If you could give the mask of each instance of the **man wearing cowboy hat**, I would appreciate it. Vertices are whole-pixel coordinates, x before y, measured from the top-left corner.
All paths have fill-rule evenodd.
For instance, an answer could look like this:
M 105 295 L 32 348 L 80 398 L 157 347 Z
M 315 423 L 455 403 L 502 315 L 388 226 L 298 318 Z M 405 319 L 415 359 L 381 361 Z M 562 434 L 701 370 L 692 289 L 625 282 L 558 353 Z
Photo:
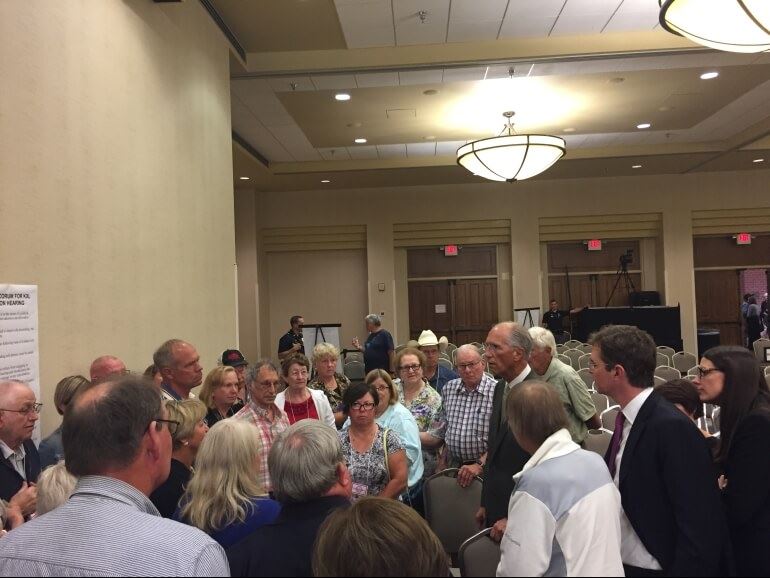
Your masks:
M 419 348 L 426 357 L 426 366 L 424 376 L 435 390 L 441 393 L 445 384 L 449 381 L 459 378 L 459 375 L 454 371 L 439 364 L 439 342 L 434 332 L 430 330 L 425 330 L 421 334 L 418 340 Z

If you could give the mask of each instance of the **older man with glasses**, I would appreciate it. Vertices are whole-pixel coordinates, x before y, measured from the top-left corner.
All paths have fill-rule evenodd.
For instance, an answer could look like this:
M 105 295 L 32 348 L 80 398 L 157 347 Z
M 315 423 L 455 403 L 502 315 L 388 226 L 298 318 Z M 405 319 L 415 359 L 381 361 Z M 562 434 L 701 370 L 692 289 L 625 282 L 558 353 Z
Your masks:
M 12 508 L 18 508 L 25 518 L 35 512 L 37 492 L 35 484 L 41 471 L 40 458 L 34 443 L 31 439 L 42 405 L 36 402 L 36 395 L 27 384 L 16 381 L 1 381 L 0 386 L 0 449 L 2 453 L 0 463 L 0 498 L 8 502 Z
M 492 413 L 496 380 L 490 375 L 485 373 L 485 364 L 479 351 L 474 345 L 467 344 L 460 347 L 456 352 L 456 366 L 461 378 L 450 381 L 444 386 L 443 395 L 447 424 L 445 439 L 448 453 L 447 466 L 459 469 L 458 482 L 463 488 L 469 486 L 475 477 L 481 477 L 487 454 L 490 417 Z

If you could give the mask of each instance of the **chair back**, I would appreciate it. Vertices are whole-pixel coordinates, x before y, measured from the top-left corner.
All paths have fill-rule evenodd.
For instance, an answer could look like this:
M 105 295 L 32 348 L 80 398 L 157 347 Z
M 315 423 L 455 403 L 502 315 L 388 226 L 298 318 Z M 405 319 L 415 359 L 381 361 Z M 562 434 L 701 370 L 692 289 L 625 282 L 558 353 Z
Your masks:
M 491 529 L 486 529 L 469 538 L 462 544 L 459 550 L 459 563 L 460 575 L 463 577 L 484 577 L 495 576 L 500 560 L 500 545 L 489 537 Z
M 590 354 L 592 351 L 592 345 L 588 344 L 581 344 L 580 346 L 576 348 L 586 354 Z
M 572 361 L 570 357 L 565 354 L 559 354 L 558 353 L 557 358 L 565 364 L 571 367 L 572 367 Z
M 666 383 L 667 380 L 657 375 L 655 375 L 654 378 L 654 386 L 662 385 L 662 384 Z
M 671 361 L 668 355 L 664 354 L 659 351 L 656 354 L 656 367 L 671 366 Z
M 657 351 L 667 356 L 670 361 L 672 357 L 676 352 L 674 349 L 668 346 L 657 346 Z
M 590 358 L 590 354 L 583 354 L 583 355 L 579 357 L 578 361 L 579 367 L 578 369 L 588 369 L 589 367 Z
M 574 349 L 582 345 L 582 342 L 575 340 L 571 339 L 564 343 L 564 344 L 567 349 Z
M 767 360 L 765 357 L 765 348 L 770 348 L 770 339 L 764 338 L 760 338 L 753 343 L 753 349 L 756 357 L 760 364 L 765 365 L 769 362 Z
M 563 354 L 566 350 L 567 348 L 562 344 L 557 344 L 556 347 L 556 354 Z
M 455 368 L 454 367 L 451 360 L 445 357 L 440 357 L 438 361 L 439 365 L 448 369 L 452 370 Z
M 609 408 L 609 403 L 608 398 L 606 395 L 596 392 L 592 392 L 591 397 L 594 403 L 597 412 L 601 414 L 604 411 Z
M 607 431 L 601 430 L 590 430 L 584 441 L 584 449 L 595 452 L 603 457 L 606 453 L 612 438 L 612 434 Z
M 672 366 L 678 370 L 683 374 L 687 373 L 697 365 L 697 358 L 694 354 L 685 352 L 676 352 L 671 356 Z
M 447 553 L 454 556 L 458 553 L 461 546 L 467 539 L 478 532 L 478 527 L 475 520 L 475 515 L 479 507 L 483 482 L 480 478 L 475 478 L 469 487 L 463 488 L 458 484 L 457 477 L 458 469 L 454 468 L 441 471 L 425 480 L 424 491 L 425 518 L 428 524 L 442 543 Z
M 352 381 L 363 381 L 365 377 L 365 367 L 363 362 L 356 360 L 351 361 L 347 361 L 344 365 L 343 371 L 346 377 Z
M 672 367 L 657 367 L 655 371 L 654 375 L 663 379 L 666 381 L 670 381 L 678 379 L 681 379 L 681 375 L 680 371 Z
M 601 413 L 600 417 L 602 424 L 602 429 L 608 432 L 613 433 L 615 428 L 615 421 L 618 414 L 620 410 L 620 406 L 612 406 Z
M 363 362 L 364 358 L 363 353 L 359 351 L 348 351 L 344 356 L 344 363 L 347 363 L 351 361 L 358 361 Z
M 594 390 L 594 382 L 593 377 L 590 371 L 590 369 L 586 368 L 582 368 L 577 371 L 578 374 L 584 382 L 589 390 Z
M 570 359 L 570 365 L 576 370 L 580 369 L 579 358 L 585 355 L 580 350 L 574 349 L 567 349 L 564 354 Z

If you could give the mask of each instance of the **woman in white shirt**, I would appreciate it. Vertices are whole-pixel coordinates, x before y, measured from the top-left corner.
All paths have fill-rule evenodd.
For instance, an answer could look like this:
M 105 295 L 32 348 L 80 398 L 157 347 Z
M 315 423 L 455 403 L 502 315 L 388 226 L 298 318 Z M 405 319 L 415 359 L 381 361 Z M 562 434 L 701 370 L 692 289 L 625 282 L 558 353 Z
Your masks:
M 297 355 L 286 358 L 282 363 L 282 372 L 288 388 L 276 396 L 275 403 L 288 417 L 290 424 L 293 424 L 304 419 L 317 419 L 326 424 L 335 427 L 335 416 L 326 396 L 323 391 L 308 389 L 308 382 L 310 366 L 308 359 L 303 355 Z

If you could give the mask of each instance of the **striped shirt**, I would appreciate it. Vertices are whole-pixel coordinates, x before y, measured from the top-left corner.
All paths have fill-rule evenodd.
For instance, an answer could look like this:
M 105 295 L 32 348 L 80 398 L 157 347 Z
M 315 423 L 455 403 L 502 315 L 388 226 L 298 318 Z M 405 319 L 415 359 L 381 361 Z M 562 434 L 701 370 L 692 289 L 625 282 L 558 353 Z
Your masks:
M 273 490 L 268 467 L 268 456 L 273 443 L 276 437 L 290 426 L 289 420 L 285 413 L 277 406 L 273 405 L 274 417 L 271 422 L 268 411 L 251 402 L 242 409 L 231 418 L 246 421 L 255 426 L 262 446 L 260 454 L 260 470 L 258 479 L 264 488 L 265 494 Z
M 447 427 L 445 439 L 452 464 L 478 460 L 488 450 L 488 444 L 490 417 L 492 413 L 496 380 L 487 374 L 483 374 L 481 381 L 475 389 L 469 391 L 463 384 L 462 378 L 447 382 L 443 390 L 444 408 L 446 413 Z
M 206 534 L 195 528 L 162 518 L 147 497 L 134 487 L 116 479 L 102 476 L 86 476 L 81 478 L 70 500 L 60 507 L 15 529 L 3 538 L 0 547 L 0 576 L 230 576 L 229 566 L 223 549 Z

